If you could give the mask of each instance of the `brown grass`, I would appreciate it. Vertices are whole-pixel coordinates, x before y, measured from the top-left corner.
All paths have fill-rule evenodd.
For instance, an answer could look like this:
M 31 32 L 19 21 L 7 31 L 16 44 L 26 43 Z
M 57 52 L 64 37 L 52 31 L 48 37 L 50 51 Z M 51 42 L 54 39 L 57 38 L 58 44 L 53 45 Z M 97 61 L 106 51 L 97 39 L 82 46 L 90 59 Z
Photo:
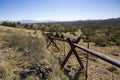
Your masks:
M 113 71 L 113 78 L 112 76 L 112 72 L 111 72 L 107 69 L 112 67 L 112 65 L 106 62 L 91 55 L 90 54 L 89 65 L 88 70 L 89 80 L 112 80 L 110 79 L 114 78 L 114 80 L 119 80 L 120 78 L 120 72 L 119 68 L 115 67 L 117 70 L 118 71 Z M 90 43 L 90 49 L 94 50 L 95 51 L 99 52 L 106 55 L 118 60 L 120 60 L 120 49 L 119 51 L 120 47 L 120 46 L 103 47 L 99 47 L 95 46 L 95 44 L 93 43 Z M 56 57 L 58 57 L 62 58 L 63 61 L 65 59 L 63 58 L 66 56 L 68 52 L 70 49 L 69 44 L 66 43 L 65 46 L 65 56 L 64 56 L 64 42 L 58 41 L 56 41 L 56 42 L 60 49 L 60 51 L 56 52 L 57 49 L 55 47 L 51 46 L 51 49 L 50 49 Z M 79 65 L 74 55 L 72 56 L 71 57 L 67 63 L 65 67 L 68 65 L 71 65 L 72 67 L 73 68 L 78 69 Z M 76 49 L 78 53 L 84 64 L 85 67 L 86 63 L 86 60 L 85 55 L 86 57 L 86 52 L 82 51 L 78 49 Z M 77 33 L 77 36 L 75 36 L 69 33 L 70 32 L 64 33 L 65 38 L 70 37 L 68 38 L 75 39 L 81 35 L 81 32 L 80 31 L 75 33 Z M 87 47 L 87 43 L 83 42 L 83 41 L 82 39 L 79 43 L 79 45 L 81 45 L 85 47 Z M 114 52 L 118 52 L 116 53 L 119 54 L 119 56 L 115 56 L 111 54 Z M 74 73 L 74 70 L 71 70 L 73 76 Z M 83 80 L 84 77 L 80 77 L 80 80 Z M 84 76 L 83 74 L 82 76 Z

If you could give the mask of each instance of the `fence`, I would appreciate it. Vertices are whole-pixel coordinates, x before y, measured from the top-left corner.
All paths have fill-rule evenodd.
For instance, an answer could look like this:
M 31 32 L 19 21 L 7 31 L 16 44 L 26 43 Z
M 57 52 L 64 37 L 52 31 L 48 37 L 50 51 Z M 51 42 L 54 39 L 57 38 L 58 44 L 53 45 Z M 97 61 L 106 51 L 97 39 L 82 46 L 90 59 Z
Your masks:
M 117 66 L 115 67 L 120 68 L 120 61 L 107 56 L 101 53 L 94 51 L 90 49 L 88 49 L 89 47 L 89 41 L 88 44 L 88 48 L 86 48 L 82 46 L 81 46 L 78 44 L 81 39 L 80 37 L 76 38 L 78 39 L 73 41 L 71 40 L 70 39 L 70 38 L 65 39 L 59 38 L 48 36 L 48 38 L 50 41 L 50 42 L 47 46 L 48 49 L 49 47 L 52 43 L 53 43 L 58 50 L 60 50 L 55 41 L 56 40 L 66 42 L 70 45 L 71 48 L 67 55 L 61 64 L 61 68 L 63 69 L 68 60 L 72 54 L 74 54 L 78 62 L 79 62 L 80 68 L 76 74 L 75 75 L 73 79 L 74 80 L 78 80 L 80 73 L 85 72 L 85 80 L 89 79 L 88 78 L 88 69 L 89 55 L 90 54 L 100 59 L 105 61 L 105 62 L 109 63 L 113 66 Z M 87 53 L 86 60 L 87 58 L 86 62 L 86 66 L 84 66 L 84 65 L 78 54 L 76 50 L 76 48 L 80 49 L 86 52 L 87 52 Z M 113 71 L 112 73 L 112 78 L 113 76 Z M 111 79 L 114 80 L 114 78 Z M 119 72 L 118 74 L 120 74 Z

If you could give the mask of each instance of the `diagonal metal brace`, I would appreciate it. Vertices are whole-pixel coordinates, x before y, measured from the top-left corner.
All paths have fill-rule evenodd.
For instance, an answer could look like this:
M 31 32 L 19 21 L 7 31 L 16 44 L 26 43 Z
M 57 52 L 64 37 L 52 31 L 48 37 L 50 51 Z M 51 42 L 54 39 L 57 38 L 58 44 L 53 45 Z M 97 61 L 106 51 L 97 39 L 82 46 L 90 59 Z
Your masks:
M 49 36 L 48 39 L 50 39 L 50 42 L 47 46 L 48 49 L 52 42 L 58 50 L 60 50 L 56 43 L 55 43 L 54 39 Z
M 67 62 L 71 55 L 74 53 L 75 57 L 76 55 L 77 60 L 79 63 L 82 69 L 84 69 L 84 66 L 82 62 L 77 53 L 75 49 L 75 46 L 72 44 L 74 43 L 78 44 L 81 38 L 79 37 L 76 39 L 78 40 L 72 41 L 69 39 L 71 38 L 67 38 L 67 42 L 68 42 L 71 48 L 71 49 L 65 59 L 61 65 L 62 69 Z

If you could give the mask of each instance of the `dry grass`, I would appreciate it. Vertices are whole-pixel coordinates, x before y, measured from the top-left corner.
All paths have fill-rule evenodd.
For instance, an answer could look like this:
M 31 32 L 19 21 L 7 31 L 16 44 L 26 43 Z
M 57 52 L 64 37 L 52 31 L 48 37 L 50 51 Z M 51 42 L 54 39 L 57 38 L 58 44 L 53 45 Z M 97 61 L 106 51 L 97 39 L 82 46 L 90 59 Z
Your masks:
M 34 67 L 37 63 L 43 64 L 46 68 L 51 68 L 53 72 L 50 75 L 49 79 L 47 80 L 67 80 L 66 76 L 63 73 L 60 68 L 60 67 L 57 62 L 58 62 L 51 53 L 50 51 L 46 50 L 46 41 L 41 31 L 39 30 L 30 30 L 24 29 L 12 28 L 1 26 L 0 27 L 0 65 L 0 79 L 5 80 L 21 80 L 20 77 L 20 73 L 26 71 L 28 71 L 30 67 Z M 39 77 L 41 76 L 29 75 L 29 76 L 23 80 L 42 80 Z
M 107 70 L 112 67 L 112 65 L 106 62 L 91 55 L 90 54 L 89 65 L 88 69 L 88 73 L 89 77 L 88 75 L 89 80 L 112 80 L 110 79 L 114 78 L 114 80 L 119 80 L 120 78 L 120 69 L 116 67 L 114 68 L 118 70 L 114 71 L 113 72 L 113 73 L 111 71 Z M 90 43 L 90 49 L 91 49 L 98 52 L 102 53 L 115 59 L 120 60 L 120 46 L 103 47 L 97 47 L 93 44 L 95 43 Z M 59 41 L 56 41 L 56 42 L 60 49 L 60 51 L 56 52 L 57 49 L 55 47 L 51 46 L 50 49 L 51 47 L 50 51 L 54 52 L 53 53 L 56 57 L 60 57 L 63 61 L 64 57 L 64 43 Z M 65 66 L 66 68 L 68 64 L 69 65 L 73 66 L 72 67 L 72 68 L 70 69 L 72 74 L 73 76 L 76 71 L 72 70 L 73 67 L 74 69 L 78 69 L 79 65 L 75 57 L 76 56 L 71 56 L 71 57 L 68 62 Z M 82 51 L 78 49 L 77 50 L 77 51 L 84 64 L 85 67 L 86 63 L 86 60 L 85 55 L 86 57 L 86 52 Z M 69 33 L 70 32 L 64 33 L 65 38 L 70 37 L 68 38 L 75 39 L 81 35 L 81 32 L 79 31 L 75 33 L 77 33 L 77 36 L 75 36 Z M 65 57 L 70 49 L 69 44 L 66 43 L 65 46 Z M 79 45 L 81 45 L 85 47 L 87 47 L 87 43 L 83 42 L 83 41 L 82 39 L 79 43 Z M 115 56 L 111 54 L 114 53 L 115 51 L 118 55 L 119 53 L 119 56 Z M 84 78 L 85 77 L 80 77 L 80 80 L 83 80 Z M 84 75 L 85 74 L 81 75 L 84 76 Z M 112 75 L 112 73 L 113 74 L 113 78 Z
M 1 26 L 0 27 L 0 79 L 5 80 L 20 80 L 19 72 L 21 71 L 28 70 L 28 67 L 31 67 L 33 62 L 41 62 L 39 63 L 44 64 L 48 67 L 52 68 L 53 71 L 48 80 L 68 80 L 68 79 L 65 74 L 64 74 L 60 68 L 59 63 L 59 59 L 63 60 L 67 54 L 70 49 L 69 44 L 65 43 L 65 45 L 64 47 L 64 43 L 59 41 L 56 41 L 60 49 L 60 51 L 57 51 L 57 49 L 55 47 L 51 46 L 50 47 L 47 51 L 46 46 L 45 38 L 44 37 L 41 32 L 41 31 L 34 30 L 30 30 L 22 29 L 12 28 Z M 112 79 L 112 72 L 108 70 L 110 70 L 112 66 L 111 64 L 104 62 L 104 61 L 90 55 L 88 71 L 89 76 L 89 80 L 108 80 Z M 102 47 L 97 47 L 93 44 L 95 43 L 90 43 L 90 49 L 97 51 L 114 58 L 120 60 L 120 46 Z M 70 71 L 71 69 L 71 73 L 69 74 L 73 75 L 76 72 L 79 67 L 79 65 L 74 55 L 73 55 L 65 66 L 66 68 L 69 64 L 71 66 Z M 65 36 L 65 38 L 70 37 L 68 38 L 75 39 L 81 35 L 81 31 L 79 29 L 76 33 L 75 31 L 76 36 L 72 35 L 74 34 L 67 33 L 63 33 Z M 77 49 L 77 51 L 85 66 L 86 63 L 85 53 L 86 55 L 86 53 L 82 51 Z M 120 71 L 117 67 L 116 69 L 118 70 L 113 72 L 114 80 L 119 80 L 120 78 Z M 36 76 L 29 76 L 24 80 L 38 80 L 40 79 Z M 87 43 L 86 43 L 81 40 L 79 44 L 83 46 L 87 47 Z M 114 52 L 115 52 L 119 54 L 119 56 L 115 56 L 111 54 Z M 80 78 L 80 80 L 83 80 L 84 78 L 84 73 L 83 73 Z M 65 47 L 65 49 L 63 48 Z

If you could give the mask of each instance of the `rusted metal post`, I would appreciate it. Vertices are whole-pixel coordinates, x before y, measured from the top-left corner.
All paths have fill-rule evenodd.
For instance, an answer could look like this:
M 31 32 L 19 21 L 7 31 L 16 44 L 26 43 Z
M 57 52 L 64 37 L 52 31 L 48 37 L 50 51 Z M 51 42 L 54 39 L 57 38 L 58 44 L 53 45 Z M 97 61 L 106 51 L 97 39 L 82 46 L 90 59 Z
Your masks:
M 112 72 L 111 71 L 112 75 L 112 79 L 110 80 L 114 80 L 113 69 Z M 113 64 L 112 67 L 113 68 Z
M 47 46 L 48 49 L 50 45 L 53 41 L 53 39 L 49 38 L 47 39 L 50 39 L 50 42 Z
M 64 59 L 65 57 L 65 41 L 64 43 Z
M 80 59 L 75 49 L 75 46 L 73 46 L 73 43 L 68 37 L 67 40 L 71 48 L 71 49 L 65 59 L 61 65 L 62 69 L 64 66 L 65 65 L 72 54 L 73 52 L 76 57 L 82 69 L 84 68 L 84 67 L 81 60 Z M 78 44 L 81 38 L 79 37 L 78 39 L 73 42 Z
M 55 44 L 54 38 L 49 37 L 48 39 L 50 39 L 50 42 L 47 46 L 48 49 L 50 45 L 52 42 L 58 50 L 60 50 L 56 43 Z
M 87 55 L 86 59 L 87 57 L 86 61 L 87 59 L 86 63 L 86 67 L 85 80 L 89 79 L 88 78 L 88 68 L 89 56 L 89 55 L 87 51 Z M 86 38 L 88 43 L 87 47 L 89 50 L 89 37 Z

